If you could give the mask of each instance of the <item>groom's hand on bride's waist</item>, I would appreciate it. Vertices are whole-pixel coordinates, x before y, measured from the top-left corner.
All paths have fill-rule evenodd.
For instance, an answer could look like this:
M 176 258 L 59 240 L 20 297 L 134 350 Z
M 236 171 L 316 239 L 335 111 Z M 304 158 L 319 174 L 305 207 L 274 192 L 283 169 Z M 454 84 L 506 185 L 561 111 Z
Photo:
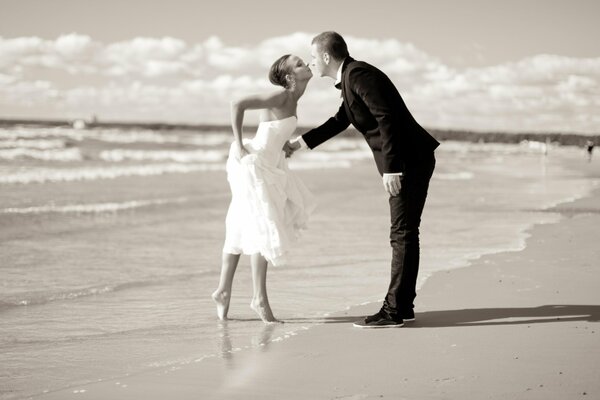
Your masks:
M 288 158 L 292 156 L 294 152 L 300 149 L 301 145 L 296 141 L 288 141 L 283 145 L 283 150 L 285 153 L 286 158 Z

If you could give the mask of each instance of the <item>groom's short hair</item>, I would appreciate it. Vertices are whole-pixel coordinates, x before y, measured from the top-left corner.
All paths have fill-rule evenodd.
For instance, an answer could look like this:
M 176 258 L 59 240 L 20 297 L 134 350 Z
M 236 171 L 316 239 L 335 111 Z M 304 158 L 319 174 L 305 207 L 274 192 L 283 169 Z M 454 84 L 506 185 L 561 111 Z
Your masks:
M 346 43 L 341 35 L 333 31 L 325 31 L 314 37 L 311 44 L 317 44 L 319 51 L 323 52 L 327 52 L 329 56 L 338 61 L 341 61 L 348 57 L 349 55 L 348 49 Z

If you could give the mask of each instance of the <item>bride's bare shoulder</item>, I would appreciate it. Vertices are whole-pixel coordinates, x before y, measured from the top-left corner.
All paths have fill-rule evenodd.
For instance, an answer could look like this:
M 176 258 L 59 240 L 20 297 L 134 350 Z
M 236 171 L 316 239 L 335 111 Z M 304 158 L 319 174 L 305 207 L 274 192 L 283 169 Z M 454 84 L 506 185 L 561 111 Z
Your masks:
M 283 106 L 288 100 L 288 95 L 285 89 L 278 90 L 245 96 L 237 99 L 232 100 L 231 104 L 236 107 L 257 109 L 255 108 L 275 108 Z

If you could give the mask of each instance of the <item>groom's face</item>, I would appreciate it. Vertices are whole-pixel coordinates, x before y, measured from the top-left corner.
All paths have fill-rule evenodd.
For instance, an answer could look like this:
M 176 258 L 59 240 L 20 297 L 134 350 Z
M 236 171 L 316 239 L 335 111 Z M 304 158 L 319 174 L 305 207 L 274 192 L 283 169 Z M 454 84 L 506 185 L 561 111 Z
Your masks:
M 325 61 L 329 56 L 325 54 L 319 49 L 317 43 L 311 45 L 311 65 L 316 71 L 319 76 L 322 77 L 326 75 L 328 65 Z

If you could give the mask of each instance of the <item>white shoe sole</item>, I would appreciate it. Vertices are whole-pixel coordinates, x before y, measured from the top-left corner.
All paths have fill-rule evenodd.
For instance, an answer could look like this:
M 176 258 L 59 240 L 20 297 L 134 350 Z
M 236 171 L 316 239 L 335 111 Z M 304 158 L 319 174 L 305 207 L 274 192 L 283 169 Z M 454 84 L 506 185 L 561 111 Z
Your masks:
M 405 324 L 387 325 L 363 325 L 355 323 L 352 325 L 357 328 L 366 329 L 370 329 L 389 328 L 399 328 L 403 326 Z

